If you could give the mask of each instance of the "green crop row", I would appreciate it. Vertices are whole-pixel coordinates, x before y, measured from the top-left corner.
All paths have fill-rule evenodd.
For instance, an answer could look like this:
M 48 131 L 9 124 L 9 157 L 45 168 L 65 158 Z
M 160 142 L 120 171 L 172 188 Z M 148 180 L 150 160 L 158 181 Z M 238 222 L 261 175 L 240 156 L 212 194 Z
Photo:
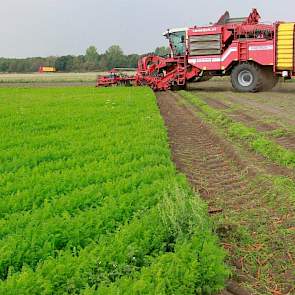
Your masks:
M 44 177 L 37 174 L 34 178 L 31 174 L 31 180 L 28 176 L 30 172 L 18 178 L 18 173 L 14 176 L 20 180 L 14 186 L 13 175 L 10 180 L 2 189 L 2 197 L 0 201 L 1 216 L 22 211 L 31 210 L 32 207 L 36 208 L 42 205 L 45 201 L 55 200 L 76 190 L 81 189 L 90 185 L 100 185 L 102 189 L 110 185 L 110 183 L 114 184 L 119 181 L 122 174 L 126 177 L 133 176 L 137 173 L 140 175 L 141 171 L 155 165 L 168 165 L 169 163 L 163 155 L 159 156 L 151 153 L 146 153 L 146 155 L 140 159 L 135 159 L 129 162 L 122 164 L 116 164 L 109 160 L 107 161 L 93 162 L 88 165 L 78 166 L 74 169 L 65 169 L 52 171 L 45 174 Z M 9 187 L 12 191 L 6 194 L 4 191 Z M 150 150 L 144 149 L 144 153 Z M 81 179 L 81 174 L 84 177 Z
M 87 244 L 93 240 L 97 240 L 105 233 L 114 231 L 120 224 L 125 222 L 131 218 L 135 212 L 149 208 L 155 204 L 159 196 L 158 191 L 170 185 L 168 180 L 169 174 L 165 177 L 166 169 L 156 173 L 155 168 L 152 175 L 149 170 L 144 173 L 150 180 L 142 178 L 145 182 L 154 187 L 144 189 L 139 188 L 131 193 L 123 193 L 113 196 L 109 196 L 102 201 L 98 199 L 102 203 L 97 205 L 93 202 L 99 208 L 90 208 L 85 211 L 79 211 L 73 215 L 68 211 L 61 214 L 56 214 L 52 217 L 48 216 L 51 208 L 45 208 L 45 213 L 46 219 L 41 218 L 33 219 L 26 224 L 18 224 L 22 227 L 17 229 L 13 236 L 9 235 L 0 241 L 0 277 L 5 278 L 10 265 L 15 271 L 19 270 L 24 263 L 34 268 L 39 261 L 49 257 L 54 257 L 57 251 L 74 247 L 78 249 L 84 248 Z M 155 184 L 155 179 L 165 178 L 167 185 L 164 181 Z M 137 187 L 139 183 L 128 182 L 128 186 Z M 122 181 L 119 185 L 123 186 L 126 184 Z
M 181 91 L 181 94 L 193 104 L 197 106 L 206 116 L 210 121 L 220 126 L 227 131 L 230 137 L 234 139 L 242 140 L 248 144 L 254 151 L 260 154 L 266 158 L 271 160 L 281 165 L 291 168 L 295 168 L 295 152 L 287 149 L 274 142 L 261 133 L 260 133 L 254 128 L 248 127 L 241 123 L 235 122 L 221 112 L 211 107 L 202 100 L 196 96 L 190 93 L 185 91 Z
M 106 288 L 114 288 L 114 283 L 121 292 L 128 292 L 124 286 L 124 280 L 131 280 L 134 275 L 134 283 L 136 284 L 137 275 L 141 276 L 148 272 L 154 272 L 155 267 L 160 267 L 158 259 L 164 259 L 165 255 L 175 255 L 176 263 L 171 260 L 171 265 L 164 268 L 168 272 L 170 267 L 176 267 L 187 270 L 191 274 L 174 273 L 170 268 L 170 277 L 159 274 L 163 280 L 169 280 L 173 286 L 162 287 L 162 294 L 180 293 L 181 289 L 185 288 L 191 292 L 196 291 L 200 294 L 211 294 L 221 289 L 224 285 L 224 279 L 229 274 L 223 264 L 224 254 L 216 245 L 216 239 L 212 234 L 208 220 L 204 214 L 205 210 L 199 199 L 189 195 L 187 191 L 183 194 L 181 190 L 174 188 L 158 205 L 148 211 L 142 211 L 134 216 L 131 222 L 125 224 L 115 233 L 102 236 L 97 243 L 91 243 L 77 254 L 75 249 L 64 251 L 56 259 L 47 259 L 39 264 L 35 271 L 25 266 L 20 274 L 9 274 L 8 279 L 0 284 L 0 291 L 4 294 L 13 294 L 17 293 L 28 294 L 75 294 L 84 290 L 94 290 L 105 293 Z M 149 294 L 157 294 L 157 286 L 149 283 L 149 274 L 146 281 L 148 289 L 144 288 L 140 292 L 149 292 Z
M 0 158 L 0 294 L 77 294 L 81 293 L 116 294 L 130 294 L 129 284 L 133 294 L 211 294 L 222 289 L 229 273 L 224 263 L 224 251 L 219 248 L 217 239 L 212 232 L 205 205 L 190 189 L 186 179 L 177 173 L 171 160 L 166 131 L 152 91 L 144 88 L 120 88 L 112 89 L 69 88 L 65 89 L 0 89 L 0 134 L 2 139 L 0 145 L 3 151 Z

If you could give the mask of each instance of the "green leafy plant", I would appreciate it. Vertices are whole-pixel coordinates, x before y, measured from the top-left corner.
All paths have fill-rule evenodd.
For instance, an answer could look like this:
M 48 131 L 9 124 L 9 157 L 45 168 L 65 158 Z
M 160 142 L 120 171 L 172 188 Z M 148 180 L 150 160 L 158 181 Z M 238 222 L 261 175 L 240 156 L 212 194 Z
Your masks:
M 229 273 L 224 263 L 224 253 L 212 231 L 205 204 L 191 190 L 184 176 L 178 174 L 171 160 L 166 131 L 152 91 L 147 88 L 125 88 L 103 89 L 83 88 L 53 89 L 0 89 L 0 132 L 2 138 L 0 160 L 0 294 L 77 294 L 85 292 L 108 292 L 114 289 L 124 294 L 128 293 L 126 282 L 130 283 L 134 292 L 139 292 L 139 285 L 143 285 L 148 293 L 170 294 L 180 292 L 196 292 L 210 294 L 222 289 Z

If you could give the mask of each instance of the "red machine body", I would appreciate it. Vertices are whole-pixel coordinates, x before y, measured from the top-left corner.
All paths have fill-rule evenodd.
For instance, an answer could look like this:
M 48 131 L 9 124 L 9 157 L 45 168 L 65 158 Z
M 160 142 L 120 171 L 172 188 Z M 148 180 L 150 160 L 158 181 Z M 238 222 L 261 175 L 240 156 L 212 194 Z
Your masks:
M 274 43 L 275 25 L 271 25 L 259 24 L 260 16 L 255 8 L 247 18 L 230 19 L 227 12 L 223 15 L 217 23 L 211 26 L 190 28 L 187 33 L 188 39 L 188 63 L 196 67 L 201 71 L 221 71 L 228 70 L 230 66 L 237 62 L 243 62 L 252 61 L 264 66 L 273 66 L 274 60 Z M 201 55 L 194 53 L 192 47 L 197 39 L 200 45 L 207 42 L 207 48 L 199 51 Z M 206 50 L 210 51 L 210 49 L 215 49 L 214 55 L 206 55 Z
M 154 55 L 145 56 L 139 60 L 137 72 L 135 78 L 135 85 L 148 85 L 155 90 L 177 89 L 185 87 L 187 82 L 198 81 L 215 76 L 231 76 L 232 85 L 237 91 L 252 92 L 270 89 L 276 85 L 279 76 L 289 78 L 295 75 L 295 52 L 294 48 L 295 24 L 279 22 L 269 25 L 260 23 L 260 16 L 255 8 L 248 17 L 240 18 L 230 18 L 228 11 L 213 25 L 207 26 L 168 30 L 164 35 L 169 41 L 171 52 L 170 57 L 162 57 Z

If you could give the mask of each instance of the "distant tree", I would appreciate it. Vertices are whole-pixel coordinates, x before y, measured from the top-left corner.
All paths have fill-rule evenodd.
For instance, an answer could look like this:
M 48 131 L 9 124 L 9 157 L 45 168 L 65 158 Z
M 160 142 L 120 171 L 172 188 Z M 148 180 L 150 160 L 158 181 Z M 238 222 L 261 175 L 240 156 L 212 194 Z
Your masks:
M 113 45 L 107 50 L 105 54 L 107 61 L 108 69 L 110 69 L 116 67 L 124 67 L 126 63 L 126 60 L 122 49 L 117 45 Z
M 18 61 L 16 59 L 12 59 L 9 64 L 8 71 L 8 72 L 12 73 L 17 72 L 17 67 Z
M 116 67 L 129 67 L 133 68 L 137 67 L 137 63 L 140 56 L 136 54 L 125 55 L 120 46 L 114 45 L 107 49 L 105 53 L 100 55 L 94 45 L 88 47 L 84 55 L 75 56 L 67 55 L 58 57 L 54 56 L 44 57 L 35 57 L 22 59 L 8 58 L 0 58 L 0 72 L 16 72 L 25 73 L 38 71 L 40 66 L 52 66 L 56 67 L 58 71 L 63 71 L 67 72 L 72 71 L 79 72 L 86 71 L 107 70 Z M 165 51 L 159 47 L 156 51 L 161 54 Z
M 170 51 L 169 47 L 161 46 L 163 47 L 158 47 L 156 48 L 154 53 L 157 55 L 161 56 L 165 56 L 169 55 Z
M 9 61 L 7 59 L 1 58 L 0 61 L 0 72 L 8 72 L 9 66 Z
M 66 58 L 66 67 L 65 71 L 69 72 L 73 71 L 73 68 L 74 56 L 70 55 L 67 55 Z
M 76 72 L 86 71 L 84 70 L 86 70 L 85 63 L 85 56 L 83 55 L 78 55 L 80 56 L 75 56 L 73 60 L 72 70 Z
M 95 46 L 92 46 L 88 47 L 86 51 L 85 58 L 86 62 L 90 62 L 91 63 L 96 64 L 98 60 L 98 56 L 97 49 Z
M 74 57 L 70 55 L 66 55 L 68 56 L 62 56 L 56 59 L 55 64 L 55 66 L 58 71 L 71 71 L 73 69 L 73 65 Z
M 99 61 L 99 55 L 95 46 L 89 46 L 91 47 L 87 48 L 85 56 L 85 61 L 84 68 L 91 71 L 93 70 L 97 70 Z
M 127 61 L 126 67 L 132 68 L 136 68 L 138 64 L 138 61 L 140 57 L 138 54 L 132 54 L 130 55 L 129 55 L 126 57 Z
M 58 58 L 57 59 L 55 63 L 55 66 L 58 71 L 65 71 L 66 67 L 66 63 L 67 61 L 65 56 L 62 56 Z
M 57 59 L 58 58 L 54 56 L 50 56 L 46 58 L 44 58 L 45 65 L 44 63 L 45 66 L 54 67 L 55 65 L 55 63 Z
M 104 71 L 108 69 L 108 61 L 106 55 L 107 54 L 102 54 L 100 57 L 100 59 L 98 65 L 98 69 Z

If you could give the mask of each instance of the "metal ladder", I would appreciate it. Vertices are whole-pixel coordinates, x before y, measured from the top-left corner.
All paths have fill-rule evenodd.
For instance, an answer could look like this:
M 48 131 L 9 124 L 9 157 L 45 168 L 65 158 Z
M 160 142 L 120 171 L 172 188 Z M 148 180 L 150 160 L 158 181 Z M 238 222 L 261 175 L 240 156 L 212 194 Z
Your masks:
M 186 84 L 186 60 L 184 56 L 179 56 L 177 60 L 177 74 L 176 72 L 177 85 L 182 85 L 182 86 Z
M 241 61 L 247 61 L 248 59 L 248 46 L 246 42 L 240 42 L 239 47 L 239 56 Z

